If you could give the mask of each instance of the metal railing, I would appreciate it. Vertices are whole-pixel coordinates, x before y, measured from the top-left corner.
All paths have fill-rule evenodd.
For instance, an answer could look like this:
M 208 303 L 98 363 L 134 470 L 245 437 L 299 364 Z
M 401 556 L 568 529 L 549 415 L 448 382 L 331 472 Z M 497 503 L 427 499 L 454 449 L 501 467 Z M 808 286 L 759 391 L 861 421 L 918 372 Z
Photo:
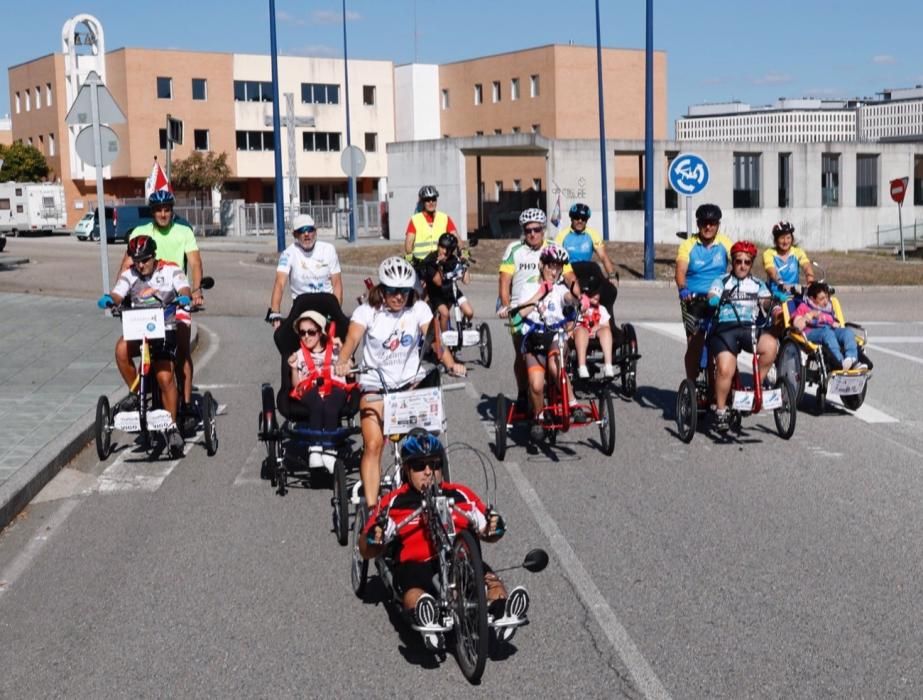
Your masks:
M 891 246 L 900 246 L 900 226 L 888 226 L 884 227 L 879 225 L 876 230 L 876 243 L 877 247 Z M 911 247 L 915 248 L 923 243 L 923 223 L 918 227 L 917 220 L 908 223 L 903 226 L 903 235 L 905 247 Z

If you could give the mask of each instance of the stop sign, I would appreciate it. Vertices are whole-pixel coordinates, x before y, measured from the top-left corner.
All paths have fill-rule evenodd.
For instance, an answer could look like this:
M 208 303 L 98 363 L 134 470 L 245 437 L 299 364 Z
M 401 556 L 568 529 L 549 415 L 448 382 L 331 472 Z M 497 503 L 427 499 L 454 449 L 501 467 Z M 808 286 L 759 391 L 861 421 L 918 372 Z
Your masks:
M 891 197 L 897 204 L 902 204 L 906 194 L 907 186 L 909 181 L 909 177 L 895 179 L 890 181 L 890 191 Z

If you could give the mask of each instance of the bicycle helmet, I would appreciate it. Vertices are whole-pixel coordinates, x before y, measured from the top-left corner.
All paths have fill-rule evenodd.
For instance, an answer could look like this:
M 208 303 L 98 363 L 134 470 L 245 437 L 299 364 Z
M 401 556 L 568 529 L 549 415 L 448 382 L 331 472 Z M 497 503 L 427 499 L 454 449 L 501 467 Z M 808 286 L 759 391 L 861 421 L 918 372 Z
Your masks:
M 787 234 L 794 234 L 795 228 L 792 224 L 786 221 L 781 221 L 773 226 L 772 233 L 774 239 Z
M 705 222 L 716 221 L 720 222 L 722 218 L 722 211 L 717 205 L 708 203 L 699 206 L 696 210 L 696 218 L 697 222 Z
M 439 195 L 438 190 L 434 186 L 430 185 L 425 185 L 421 187 L 418 193 L 418 198 L 422 200 L 430 198 L 438 199 Z
M 156 256 L 156 242 L 152 237 L 142 235 L 129 240 L 128 245 L 128 255 L 135 261 L 144 260 Z
M 409 465 L 414 463 L 425 462 L 432 464 L 434 469 L 441 468 L 446 456 L 444 447 L 439 439 L 434 435 L 422 428 L 415 428 L 403 439 L 400 449 L 400 458 L 403 465 Z
M 150 206 L 158 205 L 162 205 L 166 204 L 171 205 L 175 204 L 175 198 L 173 193 L 168 190 L 156 190 L 150 194 L 148 201 Z
M 528 223 L 538 223 L 545 227 L 547 219 L 544 211 L 537 208 L 529 208 L 522 211 L 519 218 L 520 226 L 524 228 Z
M 438 246 L 445 248 L 450 255 L 454 254 L 458 247 L 458 241 L 454 234 L 448 233 L 443 233 L 438 240 Z
M 577 203 L 571 205 L 569 212 L 569 217 L 572 219 L 580 217 L 588 220 L 591 216 L 591 210 L 589 206 L 583 203 Z
M 567 264 L 569 260 L 569 256 L 566 250 L 562 247 L 552 243 L 543 247 L 540 253 L 540 261 L 542 264 L 557 263 L 563 265 Z
M 378 269 L 378 276 L 381 284 L 389 287 L 398 288 L 411 288 L 415 286 L 417 280 L 415 272 L 411 264 L 401 257 L 397 256 L 391 256 L 382 261 Z
M 755 244 L 746 240 L 742 240 L 733 244 L 730 251 L 732 259 L 737 253 L 744 253 L 748 255 L 753 259 L 755 259 L 757 252 L 757 248 Z

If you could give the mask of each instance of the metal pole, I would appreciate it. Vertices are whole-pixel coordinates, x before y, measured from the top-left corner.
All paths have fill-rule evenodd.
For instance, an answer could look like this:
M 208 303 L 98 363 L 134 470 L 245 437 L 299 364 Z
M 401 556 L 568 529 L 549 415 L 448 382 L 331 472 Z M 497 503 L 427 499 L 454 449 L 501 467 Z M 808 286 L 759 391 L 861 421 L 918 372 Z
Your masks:
M 344 58 L 344 77 L 346 121 L 346 136 L 347 148 L 351 147 L 350 111 L 349 98 L 348 57 L 346 19 L 346 0 L 342 0 L 343 36 Z M 355 212 L 357 195 L 355 178 L 350 174 L 348 181 L 349 198 L 348 203 L 349 225 L 349 242 L 356 242 L 356 229 Z M 351 171 L 355 173 L 355 158 L 351 155 Z
M 603 241 L 610 241 L 609 226 L 608 201 L 607 154 L 605 128 L 602 64 L 599 0 L 595 1 L 596 20 L 597 68 L 599 125 L 600 143 L 600 165 L 602 193 Z
M 645 188 L 644 247 L 644 276 L 646 280 L 654 280 L 654 216 L 653 193 L 654 182 L 653 115 L 653 0 L 646 0 L 646 41 L 645 64 Z
M 277 251 L 281 253 L 285 248 L 286 239 L 284 209 L 280 118 L 281 108 L 278 74 L 278 54 L 277 50 L 275 0 L 269 0 L 271 53 L 271 73 L 273 97 L 274 164 L 275 170 L 275 211 L 277 246 Z
M 166 114 L 166 137 L 165 150 L 166 156 L 165 160 L 166 162 L 165 175 L 169 183 L 171 180 L 171 165 L 172 143 L 171 132 L 170 128 L 171 124 L 171 114 Z
M 687 239 L 693 235 L 692 224 L 692 196 L 685 196 L 686 204 L 686 231 Z
M 106 224 L 102 158 L 101 135 L 99 112 L 98 90 L 101 84 L 95 73 L 90 73 L 95 78 L 90 82 L 91 110 L 91 115 L 94 144 L 97 202 L 97 213 L 100 229 L 100 251 L 103 295 L 109 293 L 111 289 L 109 275 L 107 241 L 108 237 L 108 232 Z
M 899 216 L 899 223 L 900 245 L 901 257 L 902 261 L 906 261 L 905 252 L 904 239 L 902 225 L 902 204 L 900 203 L 898 204 Z

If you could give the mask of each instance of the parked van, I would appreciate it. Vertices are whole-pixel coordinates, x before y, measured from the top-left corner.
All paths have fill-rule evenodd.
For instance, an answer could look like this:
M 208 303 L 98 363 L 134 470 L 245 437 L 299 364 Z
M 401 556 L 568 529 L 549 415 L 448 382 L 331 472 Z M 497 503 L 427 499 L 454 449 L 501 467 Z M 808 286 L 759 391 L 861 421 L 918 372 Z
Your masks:
M 105 214 L 107 233 L 107 242 L 113 242 L 119 240 L 127 240 L 133 230 L 138 226 L 152 222 L 153 218 L 150 207 L 146 205 L 117 205 L 105 207 Z M 100 237 L 98 211 L 94 216 L 94 222 L 89 236 L 90 240 L 98 241 Z M 184 217 L 174 216 L 174 221 L 192 228 L 190 224 Z
M 5 182 L 0 184 L 0 232 L 16 235 L 27 232 L 48 234 L 55 233 L 67 233 L 67 226 L 63 186 L 59 183 L 27 183 Z

